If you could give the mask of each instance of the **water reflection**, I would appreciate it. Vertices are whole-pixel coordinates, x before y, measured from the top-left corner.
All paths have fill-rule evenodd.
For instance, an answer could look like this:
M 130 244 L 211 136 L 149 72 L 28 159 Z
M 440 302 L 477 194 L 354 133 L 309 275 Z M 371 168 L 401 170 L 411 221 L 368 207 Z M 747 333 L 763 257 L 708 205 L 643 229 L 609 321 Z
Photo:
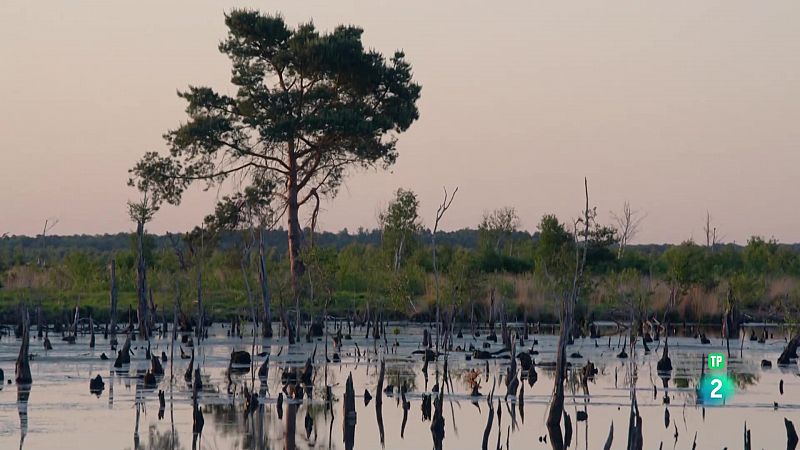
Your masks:
M 59 341 L 48 355 L 35 358 L 31 366 L 37 386 L 37 398 L 30 402 L 30 388 L 17 387 L 18 428 L 11 434 L 0 429 L 0 448 L 51 448 L 59 443 L 65 428 L 64 409 L 79 433 L 98 435 L 97 442 L 84 445 L 85 450 L 104 448 L 184 448 L 191 441 L 191 448 L 289 449 L 300 448 L 475 448 L 485 441 L 488 448 L 527 448 L 538 439 L 545 440 L 544 418 L 550 393 L 555 344 L 551 336 L 536 335 L 537 346 L 517 352 L 514 368 L 510 359 L 467 360 L 464 352 L 451 352 L 446 359 L 429 361 L 423 373 L 423 358 L 411 353 L 419 347 L 418 335 L 398 336 L 398 345 L 387 349 L 371 340 L 345 340 L 338 349 L 341 362 L 328 362 L 322 353 L 308 363 L 316 343 L 288 347 L 277 341 L 261 341 L 254 352 L 266 353 L 266 376 L 227 370 L 232 349 L 251 349 L 243 339 L 214 336 L 213 329 L 209 340 L 196 344 L 190 383 L 180 380 L 188 361 L 176 361 L 176 380 L 157 378 L 155 389 L 145 388 L 143 376 L 152 363 L 144 358 L 144 344 L 140 342 L 129 366 L 113 373 L 111 364 L 85 354 L 81 341 L 68 347 Z M 643 448 L 657 448 L 661 442 L 673 442 L 679 448 L 691 448 L 696 431 L 698 448 L 739 448 L 741 439 L 728 439 L 727 426 L 742 426 L 746 416 L 759 448 L 784 447 L 787 430 L 782 419 L 796 413 L 799 406 L 800 382 L 796 367 L 761 369 L 760 359 L 775 359 L 785 345 L 782 338 L 762 344 L 745 342 L 743 357 L 731 358 L 728 372 L 738 388 L 736 402 L 723 409 L 697 406 L 695 388 L 702 373 L 703 358 L 720 342 L 708 332 L 712 344 L 702 344 L 698 338 L 669 337 L 672 371 L 658 372 L 659 346 L 651 344 L 651 353 L 626 343 L 628 359 L 617 358 L 623 343 L 596 346 L 594 340 L 577 338 L 568 352 L 584 355 L 570 359 L 565 386 L 565 416 L 561 417 L 564 435 L 569 427 L 570 448 L 601 448 L 616 421 L 619 440 L 641 441 Z M 373 401 L 366 407 L 361 398 L 352 398 L 352 416 L 347 415 L 345 392 L 348 382 L 357 393 L 369 392 Z M 102 374 L 106 384 L 100 400 L 87 391 L 88 375 Z M 14 359 L 19 340 L 0 340 L 0 361 Z M 464 348 L 482 348 L 483 340 L 470 335 L 453 343 Z M 153 354 L 159 354 L 169 343 L 168 337 L 151 341 Z M 91 428 L 100 420 L 109 425 L 107 430 Z M 29 428 L 28 409 L 39 420 Z M 380 383 L 380 361 L 384 361 L 384 382 Z M 0 424 L 8 411 L 0 408 Z M 497 395 L 490 394 L 494 379 Z M 159 414 L 147 415 L 147 407 Z
M 32 387 L 32 384 L 17 384 L 17 405 L 20 427 L 19 449 L 23 450 L 24 442 L 28 432 L 28 404 Z

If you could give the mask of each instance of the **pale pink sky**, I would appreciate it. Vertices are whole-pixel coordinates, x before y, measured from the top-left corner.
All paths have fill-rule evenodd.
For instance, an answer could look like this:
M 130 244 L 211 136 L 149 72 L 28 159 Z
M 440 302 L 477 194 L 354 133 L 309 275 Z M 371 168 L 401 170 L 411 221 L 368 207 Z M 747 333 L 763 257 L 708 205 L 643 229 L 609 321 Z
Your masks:
M 402 47 L 413 65 L 416 80 L 423 85 L 420 119 L 399 141 L 400 159 L 390 173 L 354 173 L 335 200 L 326 204 L 320 223 L 325 230 L 376 226 L 376 212 L 399 186 L 414 189 L 421 197 L 424 218 L 430 226 L 443 185 L 461 189 L 445 220 L 445 230 L 477 225 L 483 211 L 503 204 L 517 207 L 524 227 L 533 230 L 541 214 L 553 212 L 566 221 L 581 209 L 583 175 L 589 178 L 592 201 L 604 220 L 626 200 L 649 215 L 636 242 L 676 242 L 693 236 L 699 240 L 706 209 L 710 210 L 726 240 L 744 241 L 752 233 L 800 242 L 797 175 L 800 164 L 800 3 L 795 0 L 739 1 L 598 2 L 480 1 L 312 1 L 229 2 L 206 0 L 113 2 L 3 0 L 0 4 L 0 233 L 38 234 L 46 217 L 58 217 L 57 234 L 130 231 L 124 203 L 135 195 L 125 184 L 128 168 L 147 150 L 164 150 L 161 135 L 184 119 L 184 104 L 174 93 L 190 84 L 228 87 L 229 63 L 216 49 L 225 32 L 222 13 L 237 5 L 282 13 L 291 25 L 311 19 L 323 30 L 344 22 L 363 26 L 365 44 L 386 53 Z M 215 194 L 193 192 L 179 208 L 165 207 L 149 229 L 156 231 L 189 229 L 211 209 Z

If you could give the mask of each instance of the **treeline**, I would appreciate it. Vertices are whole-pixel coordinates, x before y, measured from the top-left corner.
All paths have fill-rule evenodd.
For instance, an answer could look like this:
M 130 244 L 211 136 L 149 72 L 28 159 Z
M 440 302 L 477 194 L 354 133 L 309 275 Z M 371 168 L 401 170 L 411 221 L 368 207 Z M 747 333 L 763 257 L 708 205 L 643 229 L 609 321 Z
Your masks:
M 626 318 L 633 311 L 648 316 L 664 312 L 672 291 L 677 292 L 672 311 L 675 320 L 716 320 L 730 304 L 757 318 L 794 318 L 800 283 L 800 252 L 796 247 L 753 236 L 745 246 L 730 244 L 701 245 L 688 241 L 679 245 L 621 245 L 617 228 L 594 224 L 586 237 L 549 214 L 543 217 L 534 233 L 519 230 L 515 210 L 506 208 L 507 220 L 499 220 L 504 208 L 487 214 L 478 228 L 436 233 L 437 263 L 434 269 L 430 230 L 423 229 L 415 210 L 404 216 L 396 198 L 381 216 L 380 229 L 313 233 L 306 229 L 305 273 L 301 281 L 302 313 L 320 315 L 324 308 L 334 314 L 348 314 L 370 308 L 396 318 L 427 316 L 436 300 L 460 320 L 484 320 L 501 310 L 517 319 L 556 321 L 557 305 L 572 277 L 577 249 L 587 246 L 587 279 L 576 311 L 579 319 Z M 9 315 L 20 301 L 40 305 L 49 314 L 63 314 L 77 304 L 103 315 L 108 308 L 109 263 L 115 261 L 122 309 L 135 304 L 136 282 L 136 238 L 128 233 L 98 236 L 10 236 L 0 240 L 0 308 Z M 144 253 L 156 305 L 170 305 L 177 295 L 182 309 L 192 310 L 196 268 L 201 267 L 204 301 L 212 318 L 249 314 L 248 284 L 256 286 L 256 257 L 249 245 L 252 230 L 236 230 L 205 237 L 203 251 L 188 251 L 189 235 L 146 235 Z M 293 308 L 285 230 L 265 231 L 268 277 L 275 307 L 280 310 Z

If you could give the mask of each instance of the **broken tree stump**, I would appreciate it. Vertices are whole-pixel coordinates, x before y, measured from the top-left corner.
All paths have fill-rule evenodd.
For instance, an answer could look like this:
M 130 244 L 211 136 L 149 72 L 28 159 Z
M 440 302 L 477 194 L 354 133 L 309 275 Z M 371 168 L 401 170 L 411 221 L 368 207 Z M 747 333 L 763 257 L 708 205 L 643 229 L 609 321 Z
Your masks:
M 32 384 L 32 378 L 29 361 L 29 334 L 30 330 L 29 319 L 27 309 L 23 308 L 22 317 L 22 331 L 21 335 L 22 339 L 22 343 L 20 349 L 15 368 L 16 380 L 17 384 Z

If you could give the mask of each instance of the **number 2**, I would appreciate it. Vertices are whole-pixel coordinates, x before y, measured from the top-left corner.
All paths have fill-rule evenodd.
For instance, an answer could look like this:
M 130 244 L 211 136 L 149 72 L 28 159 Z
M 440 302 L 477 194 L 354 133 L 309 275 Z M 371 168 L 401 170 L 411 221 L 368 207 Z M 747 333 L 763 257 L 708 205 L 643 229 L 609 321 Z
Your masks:
M 719 392 L 723 385 L 722 381 L 716 378 L 711 380 L 711 384 L 715 386 L 717 386 L 711 391 L 710 396 L 710 398 L 719 399 L 723 398 L 722 397 L 722 396 Z

